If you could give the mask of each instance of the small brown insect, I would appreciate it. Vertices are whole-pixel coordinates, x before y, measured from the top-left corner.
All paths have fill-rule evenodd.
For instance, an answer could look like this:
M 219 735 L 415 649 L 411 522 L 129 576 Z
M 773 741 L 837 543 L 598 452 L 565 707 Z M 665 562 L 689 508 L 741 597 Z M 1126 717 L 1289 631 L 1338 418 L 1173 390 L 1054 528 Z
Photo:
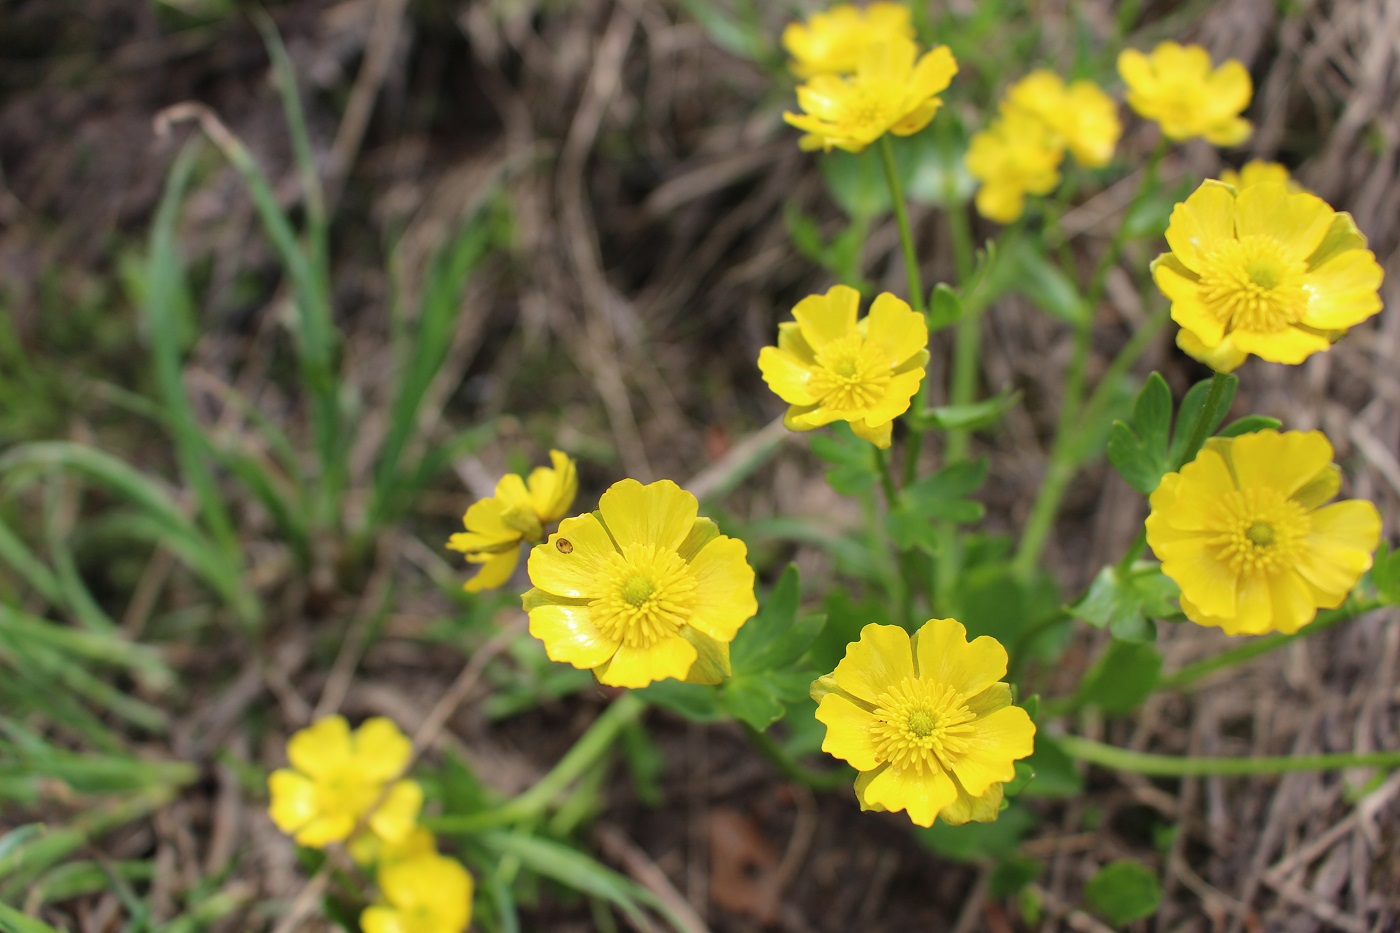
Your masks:
M 568 539 L 559 538 L 555 541 L 557 550 L 565 555 L 572 553 L 574 546 Z

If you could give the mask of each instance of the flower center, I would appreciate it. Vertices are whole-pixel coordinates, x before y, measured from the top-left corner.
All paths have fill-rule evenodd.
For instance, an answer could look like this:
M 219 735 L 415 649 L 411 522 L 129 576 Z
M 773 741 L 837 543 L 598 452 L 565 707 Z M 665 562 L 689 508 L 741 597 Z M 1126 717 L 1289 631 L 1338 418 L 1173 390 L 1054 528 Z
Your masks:
M 1200 296 L 1207 309 L 1230 331 L 1237 329 L 1261 333 L 1276 333 L 1301 320 L 1307 308 L 1308 294 L 1304 286 L 1306 263 L 1290 258 L 1276 239 L 1261 235 L 1250 235 L 1223 244 L 1207 259 L 1201 273 Z
M 600 576 L 598 591 L 589 604 L 592 621 L 604 637 L 635 647 L 646 648 L 672 635 L 687 622 L 694 608 L 696 581 L 688 564 L 676 551 L 657 549 L 654 545 L 625 545 L 621 553 L 615 553 Z
M 1302 549 L 1304 540 L 1311 529 L 1311 521 L 1306 508 L 1276 490 L 1265 488 L 1254 488 L 1230 493 L 1223 502 L 1224 515 L 1214 542 L 1219 551 L 1219 558 L 1235 572 L 1252 571 L 1272 572 L 1290 565 L 1296 561 Z
M 319 807 L 323 813 L 352 814 L 357 818 L 367 813 L 376 802 L 383 787 L 382 783 L 366 782 L 356 772 L 340 771 L 316 782 L 316 788 Z
M 840 124 L 851 136 L 867 136 L 874 138 L 882 133 L 897 120 L 896 103 L 903 98 L 903 87 L 889 80 L 867 80 L 851 85 Z
M 964 697 L 951 686 L 932 683 L 909 677 L 878 698 L 871 728 L 879 758 L 897 769 L 913 769 L 921 773 L 948 769 L 969 749 L 974 730 L 975 715 L 967 708 Z
M 847 411 L 867 409 L 881 400 L 890 381 L 892 367 L 875 346 L 869 344 L 857 334 L 850 334 L 827 344 L 815 352 L 818 368 L 810 384 L 814 392 L 818 394 L 824 407 Z

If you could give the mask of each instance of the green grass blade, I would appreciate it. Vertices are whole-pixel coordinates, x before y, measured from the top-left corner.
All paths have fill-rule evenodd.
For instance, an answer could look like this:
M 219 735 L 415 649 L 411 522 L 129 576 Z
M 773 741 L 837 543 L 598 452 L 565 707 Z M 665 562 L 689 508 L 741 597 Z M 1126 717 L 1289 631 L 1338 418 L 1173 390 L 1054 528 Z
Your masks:
M 4 522 L 0 520 L 0 562 L 7 564 L 14 570 L 18 578 L 30 585 L 51 605 L 62 605 L 63 597 L 61 588 L 56 577 L 13 532 Z
M 0 901 L 0 933 L 63 933 L 57 929 L 24 914 Z

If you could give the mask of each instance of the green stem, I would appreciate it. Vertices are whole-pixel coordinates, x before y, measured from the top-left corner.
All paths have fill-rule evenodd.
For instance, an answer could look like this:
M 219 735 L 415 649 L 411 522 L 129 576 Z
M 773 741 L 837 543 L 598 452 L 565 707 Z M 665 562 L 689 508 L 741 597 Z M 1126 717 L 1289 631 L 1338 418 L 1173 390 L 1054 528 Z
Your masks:
M 1229 376 L 1218 372 L 1214 372 L 1206 401 L 1186 446 L 1182 453 L 1179 463 L 1173 465 L 1173 469 L 1179 469 L 1182 465 L 1192 462 L 1207 440 L 1216 422 L 1219 408 L 1224 398 L 1230 380 Z
M 1115 575 L 1120 579 L 1126 579 L 1133 566 L 1143 552 L 1146 546 L 1146 529 L 1144 525 L 1139 531 L 1133 542 L 1115 567 Z
M 801 764 L 791 757 L 786 750 L 769 735 L 756 729 L 747 723 L 742 723 L 745 733 L 756 749 L 776 767 L 787 778 L 814 790 L 837 790 L 850 784 L 851 778 L 845 768 L 832 771 L 816 771 Z
M 1316 620 L 1298 631 L 1290 634 L 1275 633 L 1250 640 L 1234 648 L 1182 668 L 1160 680 L 1158 688 L 1183 690 L 1189 689 L 1206 676 L 1225 670 L 1281 648 L 1298 639 L 1320 633 L 1382 606 L 1377 600 L 1349 601 L 1341 607 L 1318 614 Z
M 639 718 L 647 706 L 635 693 L 628 692 L 616 699 L 594 722 L 557 764 L 541 780 L 518 796 L 493 810 L 460 816 L 446 816 L 423 822 L 435 831 L 460 835 L 471 834 L 528 820 L 539 817 L 553 801 L 606 754 L 625 727 Z
M 974 400 L 980 368 L 980 313 L 968 306 L 956 326 L 949 398 L 949 403 L 954 406 L 970 404 Z M 975 260 L 971 228 L 965 205 L 954 205 L 948 211 L 949 227 L 959 285 L 965 286 L 972 274 Z M 949 465 L 966 460 L 970 451 L 971 433 L 965 429 L 955 429 L 948 432 L 945 461 Z
M 880 137 L 877 147 L 891 197 L 891 203 L 899 233 L 905 266 L 911 307 L 923 316 L 926 312 L 925 299 L 914 240 L 908 217 L 904 193 L 899 179 L 889 134 L 885 134 Z
M 1357 767 L 1373 767 L 1390 768 L 1400 767 L 1400 751 L 1365 753 L 1347 753 L 1295 756 L 1221 757 L 1172 756 L 1138 752 L 1071 735 L 1056 736 L 1054 742 L 1071 756 L 1080 760 L 1122 771 L 1146 775 L 1175 777 L 1221 775 L 1228 776 L 1263 775 L 1310 771 L 1321 771 Z
M 913 555 L 903 550 L 896 550 L 896 556 L 900 585 L 897 589 L 896 598 L 901 610 L 902 624 L 906 626 L 913 625 L 915 621 L 914 604 L 915 594 L 921 579 Z M 873 448 L 877 468 L 886 504 L 887 513 L 898 508 L 901 501 L 901 494 L 894 480 L 891 467 L 885 452 L 879 448 Z M 894 543 L 882 535 L 884 545 L 894 550 Z

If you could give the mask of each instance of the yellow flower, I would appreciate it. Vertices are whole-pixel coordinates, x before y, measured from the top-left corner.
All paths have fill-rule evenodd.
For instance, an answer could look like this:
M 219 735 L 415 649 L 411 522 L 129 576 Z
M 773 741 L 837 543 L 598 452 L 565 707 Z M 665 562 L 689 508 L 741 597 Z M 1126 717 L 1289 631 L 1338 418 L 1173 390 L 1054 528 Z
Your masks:
M 1317 609 L 1338 607 L 1370 566 L 1380 537 L 1381 517 L 1373 503 L 1350 499 L 1324 506 L 1340 489 L 1340 472 L 1332 462 L 1333 448 L 1323 433 L 1267 430 L 1230 439 L 1212 438 L 1194 461 L 1165 477 L 1150 499 L 1151 511 L 1146 523 L 1147 541 L 1162 563 L 1162 571 L 1181 586 L 1181 610 L 1195 623 L 1222 628 L 1229 635 L 1296 632 L 1314 619 Z
M 454 859 L 433 853 L 423 853 L 410 858 L 382 864 L 378 872 L 378 880 L 384 902 L 372 905 L 362 912 L 360 922 L 363 933 L 461 933 L 470 925 L 474 883 L 466 869 Z
M 509 580 L 517 564 L 521 542 L 536 543 L 544 536 L 544 525 L 557 521 L 568 513 L 577 492 L 578 482 L 576 463 L 561 451 L 550 450 L 552 468 L 540 467 L 533 470 L 527 480 L 516 474 L 508 474 L 497 483 L 494 496 L 474 503 L 463 517 L 465 532 L 452 535 L 446 547 L 465 553 L 468 562 L 482 565 L 481 570 L 463 586 L 467 592 L 476 592 L 501 586 Z
M 885 292 L 875 299 L 868 317 L 858 321 L 859 292 L 838 284 L 822 296 L 807 296 L 793 310 L 794 321 L 779 324 L 778 347 L 764 347 L 757 362 L 768 386 L 790 406 L 784 421 L 790 430 L 805 431 L 837 421 L 847 421 L 858 436 L 884 449 L 890 446 L 893 420 L 907 410 L 923 379 L 929 357 L 927 321 L 894 295 Z
M 1022 216 L 1026 194 L 1044 195 L 1053 190 L 1060 180 L 1059 168 L 1064 150 L 1046 123 L 1020 109 L 1008 109 L 985 129 L 973 135 L 964 161 L 969 173 L 981 183 L 975 198 L 976 209 L 983 217 L 1007 225 Z
M 965 627 L 954 619 L 931 619 L 912 637 L 899 626 L 867 624 L 833 672 L 812 684 L 812 695 L 819 703 L 816 716 L 828 729 L 821 748 L 860 771 L 854 789 L 863 810 L 906 811 L 913 822 L 928 828 L 939 815 L 948 823 L 987 822 L 997 818 L 1003 795 L 1002 784 L 1015 776 L 1014 761 L 1032 754 L 1035 727 L 1026 711 L 1012 705 L 1011 686 L 998 680 L 1007 673 L 1007 653 L 998 641 L 985 635 L 968 642 Z
M 1003 112 L 1019 110 L 1038 118 L 1050 129 L 1060 144 L 1066 146 L 1079 164 L 1094 168 L 1106 165 L 1111 159 L 1122 130 L 1115 101 L 1090 80 L 1078 80 L 1067 86 L 1060 76 L 1049 70 L 1041 69 L 1031 73 L 1010 88 L 1002 105 Z
M 789 24 L 783 31 L 781 42 L 793 59 L 789 67 L 800 79 L 822 74 L 848 74 L 857 70 L 865 46 L 895 38 L 913 40 L 915 33 L 908 6 L 902 3 L 876 2 L 862 9 L 849 4 L 842 4 L 824 12 L 815 13 L 804 22 Z
M 628 478 L 613 485 L 600 499 L 598 511 L 563 520 L 557 533 L 531 551 L 527 567 L 534 587 L 523 596 L 532 635 L 543 641 L 549 658 L 593 671 L 601 684 L 639 688 L 670 677 L 696 683 L 719 683 L 729 675 L 729 642 L 757 609 L 753 576 L 744 542 L 720 534 L 713 520 L 698 517 L 698 502 L 693 495 L 666 479 L 646 486 Z
M 864 45 L 855 74 L 849 78 L 821 73 L 797 88 L 798 102 L 805 114 L 784 113 L 785 121 L 806 133 L 798 143 L 805 150 L 838 148 L 859 153 L 887 132 L 905 137 L 926 127 L 942 102 L 937 95 L 947 88 L 958 68 L 950 50 L 941 45 L 919 57 L 915 43 L 902 35 Z
M 1229 60 L 1214 70 L 1208 52 L 1200 46 L 1183 46 L 1167 40 L 1159 44 L 1149 56 L 1133 49 L 1123 50 L 1118 59 L 1118 71 L 1128 87 L 1127 102 L 1140 116 L 1157 122 L 1168 140 L 1183 141 L 1199 136 L 1215 145 L 1230 146 L 1244 142 L 1253 130 L 1251 124 L 1240 116 L 1252 98 L 1252 83 L 1248 72 L 1239 61 Z
M 361 822 L 384 843 L 394 844 L 411 834 L 424 798 L 420 786 L 412 780 L 396 780 L 411 759 L 412 744 L 393 722 L 383 717 L 370 718 L 352 733 L 343 716 L 329 716 L 293 734 L 286 747 L 291 769 L 277 769 L 268 778 L 271 801 L 268 811 L 275 825 L 301 845 L 315 848 L 346 840 Z
M 415 826 L 406 835 L 395 841 L 383 840 L 373 834 L 360 834 L 351 839 L 347 847 L 353 859 L 360 865 L 381 864 L 410 858 L 427 853 L 436 853 L 436 839 L 430 831 L 421 826 Z
M 1193 337 L 1180 345 L 1199 360 L 1214 353 L 1212 364 L 1229 372 L 1250 353 L 1270 362 L 1295 364 L 1329 347 L 1341 333 L 1379 312 L 1382 270 L 1349 214 L 1334 211 L 1323 200 L 1269 181 L 1238 191 L 1218 181 L 1207 181 L 1173 210 L 1166 237 L 1172 252 L 1159 256 L 1152 265 L 1155 282 L 1171 303 L 1171 317 Z
M 1278 163 L 1261 160 L 1250 160 L 1238 171 L 1227 168 L 1221 174 L 1220 180 L 1239 191 L 1245 188 L 1264 183 L 1276 183 L 1286 185 L 1290 191 L 1299 191 L 1303 189 L 1291 178 L 1287 168 Z

